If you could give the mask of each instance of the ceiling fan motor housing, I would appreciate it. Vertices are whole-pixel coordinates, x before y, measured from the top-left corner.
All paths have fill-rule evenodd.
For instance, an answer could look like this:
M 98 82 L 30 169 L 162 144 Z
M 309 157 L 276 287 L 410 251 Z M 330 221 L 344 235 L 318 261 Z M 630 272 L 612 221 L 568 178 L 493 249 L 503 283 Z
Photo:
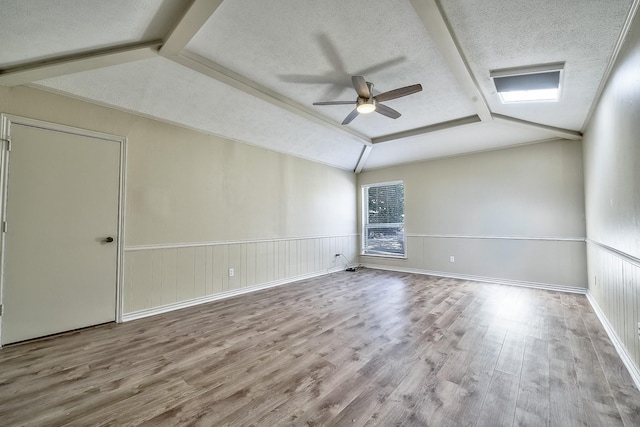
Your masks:
M 358 97 L 357 102 L 357 107 L 356 107 L 359 113 L 364 114 L 370 113 L 376 110 L 377 103 L 376 99 L 372 97 L 368 98 Z

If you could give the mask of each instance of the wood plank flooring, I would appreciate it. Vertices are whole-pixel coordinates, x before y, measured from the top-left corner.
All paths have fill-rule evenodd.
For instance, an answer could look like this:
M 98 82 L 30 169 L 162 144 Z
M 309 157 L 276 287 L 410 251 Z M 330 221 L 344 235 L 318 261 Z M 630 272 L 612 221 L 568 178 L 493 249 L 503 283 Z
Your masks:
M 0 349 L 0 426 L 134 426 L 225 426 L 321 426 L 640 426 L 640 395 L 584 296 L 418 275 L 364 269 L 356 272 L 343 272 L 118 325 L 109 324 Z

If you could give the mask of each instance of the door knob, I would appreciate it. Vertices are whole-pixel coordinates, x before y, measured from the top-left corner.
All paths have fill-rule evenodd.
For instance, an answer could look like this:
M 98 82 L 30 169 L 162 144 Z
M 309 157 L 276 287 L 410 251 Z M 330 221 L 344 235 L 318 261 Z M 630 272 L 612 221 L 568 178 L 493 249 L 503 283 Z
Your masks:
M 113 237 L 106 237 L 103 241 L 103 243 L 110 243 L 114 241 Z

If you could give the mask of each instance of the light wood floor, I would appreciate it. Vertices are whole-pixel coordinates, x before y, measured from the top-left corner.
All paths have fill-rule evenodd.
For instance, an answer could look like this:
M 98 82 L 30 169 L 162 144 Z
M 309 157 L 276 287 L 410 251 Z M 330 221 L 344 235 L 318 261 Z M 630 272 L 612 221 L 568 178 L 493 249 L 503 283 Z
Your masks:
M 0 425 L 86 425 L 200 425 L 313 426 L 317 425 L 542 426 L 640 426 L 640 396 L 584 296 L 366 269 L 353 273 L 343 272 L 119 325 L 109 324 L 1 349 L 0 354 Z

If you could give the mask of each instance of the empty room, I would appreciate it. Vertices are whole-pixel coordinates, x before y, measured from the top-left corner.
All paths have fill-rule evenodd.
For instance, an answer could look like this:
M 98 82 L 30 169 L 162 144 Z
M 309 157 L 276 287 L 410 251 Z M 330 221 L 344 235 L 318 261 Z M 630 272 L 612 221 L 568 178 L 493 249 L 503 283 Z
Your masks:
M 274 0 L 1 0 L 0 5 L 0 426 L 640 426 L 640 0 L 326 0 Z

